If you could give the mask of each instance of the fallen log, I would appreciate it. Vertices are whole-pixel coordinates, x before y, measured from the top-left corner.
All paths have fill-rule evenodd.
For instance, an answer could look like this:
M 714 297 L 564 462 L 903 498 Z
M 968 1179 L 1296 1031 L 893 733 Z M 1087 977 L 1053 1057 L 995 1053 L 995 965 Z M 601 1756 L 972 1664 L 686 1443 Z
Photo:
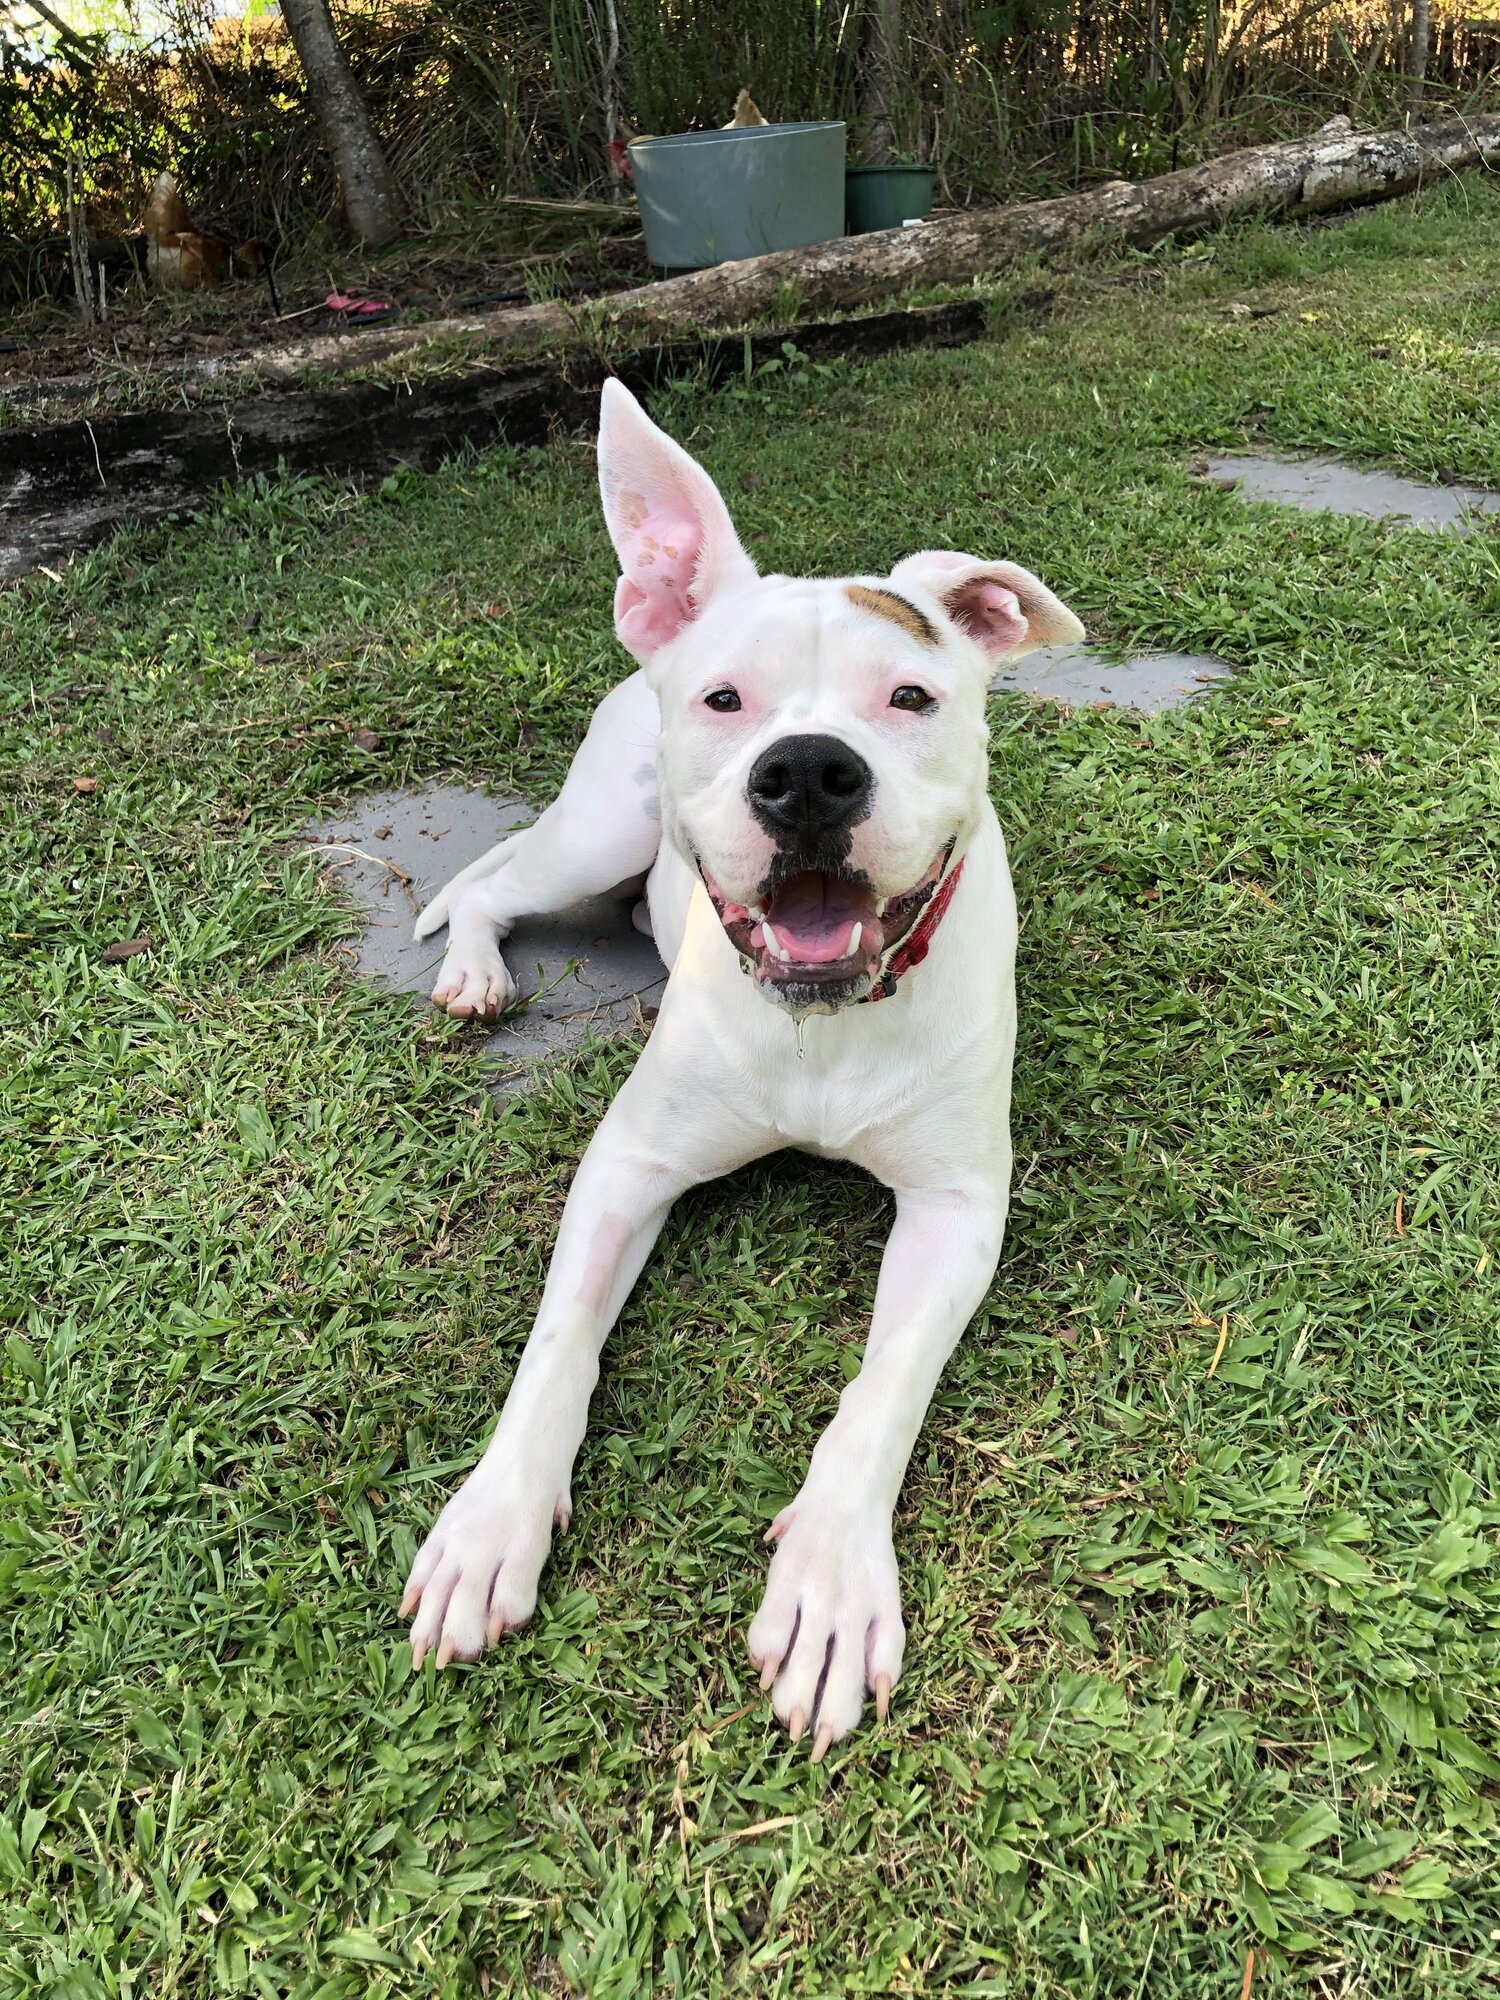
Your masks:
M 1310 137 L 1241 150 L 1143 182 L 1115 181 L 1072 196 L 957 214 L 921 224 L 748 259 L 625 291 L 582 310 L 553 302 L 359 335 L 312 337 L 271 353 L 204 359 L 191 372 L 220 379 L 251 377 L 268 382 L 391 362 L 435 341 L 461 340 L 489 355 L 599 345 L 602 338 L 632 340 L 748 325 L 758 321 L 857 310 L 919 286 L 969 283 L 1031 256 L 1052 259 L 1089 248 L 1148 247 L 1169 237 L 1192 237 L 1237 218 L 1307 215 L 1396 197 L 1474 166 L 1500 168 L 1500 115 L 1448 118 L 1408 130 L 1356 134 L 1347 118 L 1335 119 Z
M 152 523 L 205 504 L 222 483 L 279 471 L 380 476 L 400 464 L 433 468 L 462 445 L 504 439 L 517 444 L 543 444 L 558 432 L 596 424 L 602 383 L 612 373 L 643 396 L 688 373 L 715 383 L 782 358 L 785 337 L 777 334 L 718 336 L 613 353 L 608 363 L 590 354 L 375 381 L 276 389 L 209 406 L 139 410 L 38 427 L 0 427 L 0 584 L 94 544 L 123 522 Z M 985 338 L 988 320 L 984 301 L 973 299 L 797 327 L 797 346 L 805 359 L 871 358 L 913 347 L 951 346 Z

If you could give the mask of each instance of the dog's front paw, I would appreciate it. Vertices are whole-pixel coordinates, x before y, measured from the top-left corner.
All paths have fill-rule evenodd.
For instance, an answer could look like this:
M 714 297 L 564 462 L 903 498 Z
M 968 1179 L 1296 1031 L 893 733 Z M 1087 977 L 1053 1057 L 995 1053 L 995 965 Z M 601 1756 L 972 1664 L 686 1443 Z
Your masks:
M 516 984 L 494 946 L 482 948 L 470 947 L 451 949 L 445 958 L 432 994 L 433 1003 L 455 1018 L 492 1018 L 504 1012 L 516 997 Z
M 881 1720 L 900 1672 L 905 1639 L 889 1520 L 876 1512 L 845 1509 L 804 1492 L 773 1523 L 767 1538 L 779 1540 L 762 1605 L 749 1631 L 749 1650 L 764 1689 L 773 1687 L 773 1708 L 796 1741 L 805 1731 L 813 1736 L 813 1762 L 821 1761 L 830 1745 L 858 1725 L 867 1687 L 874 1695 Z
M 435 1648 L 439 1670 L 452 1659 L 472 1660 L 504 1633 L 524 1625 L 535 1608 L 539 1578 L 548 1555 L 553 1527 L 566 1528 L 570 1517 L 569 1498 L 536 1481 L 488 1477 L 481 1468 L 445 1506 L 412 1566 L 400 1607 L 400 1616 L 415 1614 L 411 1634 L 413 1664 L 419 1668 L 428 1651 Z

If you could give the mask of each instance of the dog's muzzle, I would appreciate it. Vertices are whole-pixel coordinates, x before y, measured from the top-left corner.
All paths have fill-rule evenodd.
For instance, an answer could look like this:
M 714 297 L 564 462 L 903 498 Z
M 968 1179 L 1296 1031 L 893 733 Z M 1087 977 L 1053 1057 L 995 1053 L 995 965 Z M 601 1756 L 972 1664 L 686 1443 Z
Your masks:
M 813 868 L 793 869 L 777 863 L 755 900 L 739 904 L 723 892 L 700 859 L 699 872 L 725 933 L 761 989 L 794 1012 L 831 1011 L 868 998 L 885 983 L 886 969 L 937 890 L 956 844 L 950 839 L 915 885 L 894 897 L 879 897 L 867 879 L 857 874 Z

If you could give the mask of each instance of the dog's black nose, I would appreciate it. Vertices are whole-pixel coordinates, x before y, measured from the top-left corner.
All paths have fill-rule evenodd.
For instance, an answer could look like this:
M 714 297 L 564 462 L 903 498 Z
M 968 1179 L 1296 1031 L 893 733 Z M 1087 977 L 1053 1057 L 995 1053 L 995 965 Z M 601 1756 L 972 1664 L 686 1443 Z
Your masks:
M 761 754 L 751 770 L 747 790 L 752 813 L 772 835 L 829 833 L 857 822 L 867 814 L 875 780 L 869 766 L 845 744 L 828 735 L 802 735 L 783 738 Z

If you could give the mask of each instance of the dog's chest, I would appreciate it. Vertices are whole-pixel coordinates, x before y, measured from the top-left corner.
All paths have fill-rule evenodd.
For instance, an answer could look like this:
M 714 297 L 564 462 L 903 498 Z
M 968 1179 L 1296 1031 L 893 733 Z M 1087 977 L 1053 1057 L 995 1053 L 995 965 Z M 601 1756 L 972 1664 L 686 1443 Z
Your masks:
M 819 1155 L 847 1157 L 870 1126 L 889 1116 L 891 1107 L 883 1103 L 852 1103 L 846 1094 L 828 1088 L 786 1092 L 775 1107 L 769 1122 L 786 1145 Z
M 818 1154 L 845 1158 L 858 1149 L 862 1136 L 900 1116 L 921 1093 L 923 1067 L 901 1035 L 866 1018 L 858 1022 L 859 1034 L 847 1017 L 812 1016 L 799 1025 L 785 1017 L 771 1021 L 776 1034 L 761 1038 L 761 1060 L 756 1066 L 754 1088 L 764 1122 L 787 1145 Z

